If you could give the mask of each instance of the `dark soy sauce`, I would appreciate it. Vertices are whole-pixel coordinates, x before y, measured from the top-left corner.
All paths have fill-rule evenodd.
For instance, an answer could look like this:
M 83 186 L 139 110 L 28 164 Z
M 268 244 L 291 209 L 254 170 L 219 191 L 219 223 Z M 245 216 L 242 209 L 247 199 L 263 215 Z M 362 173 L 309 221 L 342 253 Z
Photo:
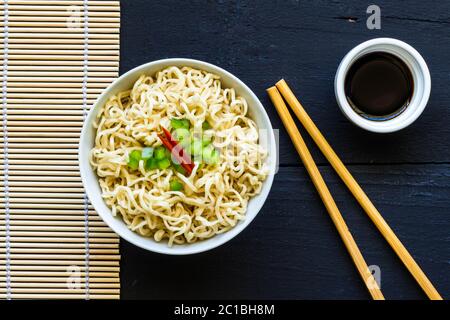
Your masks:
M 345 81 L 345 91 L 348 101 L 354 110 L 364 117 L 371 120 L 385 120 L 390 119 L 398 115 L 406 109 L 413 95 L 414 85 L 412 73 L 406 64 L 400 59 L 392 54 L 381 52 L 373 52 L 363 56 L 353 63 L 348 72 Z

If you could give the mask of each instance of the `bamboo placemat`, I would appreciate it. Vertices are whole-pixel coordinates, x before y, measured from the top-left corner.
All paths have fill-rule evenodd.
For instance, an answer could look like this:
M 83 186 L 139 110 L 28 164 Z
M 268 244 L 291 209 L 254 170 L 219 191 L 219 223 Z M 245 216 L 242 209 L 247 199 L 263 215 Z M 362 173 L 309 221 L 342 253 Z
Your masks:
M 119 265 L 119 239 L 103 222 L 95 212 L 84 193 L 78 169 L 77 153 L 79 137 L 83 122 L 89 108 L 100 93 L 118 74 L 119 48 L 120 8 L 118 1 L 76 1 L 0 0 L 1 28 L 0 48 L 2 71 L 2 98 L 3 132 L 0 139 L 1 158 L 0 221 L 0 298 L 7 299 L 24 298 L 31 299 L 64 298 L 87 299 L 105 298 L 114 299 L 120 296 Z

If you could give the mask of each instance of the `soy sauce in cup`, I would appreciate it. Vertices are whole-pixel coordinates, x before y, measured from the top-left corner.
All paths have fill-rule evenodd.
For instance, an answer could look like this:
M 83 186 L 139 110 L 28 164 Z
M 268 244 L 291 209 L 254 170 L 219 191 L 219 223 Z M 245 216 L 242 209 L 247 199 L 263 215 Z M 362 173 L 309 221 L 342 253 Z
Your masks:
M 405 62 L 393 54 L 385 52 L 372 52 L 364 55 L 357 59 L 350 67 L 345 78 L 344 90 L 349 104 L 359 115 L 369 120 L 382 121 L 391 119 L 399 115 L 408 107 L 414 92 L 414 84 L 412 72 Z
M 379 133 L 388 133 L 400 130 L 410 125 L 417 120 L 424 110 L 430 97 L 431 87 L 431 79 L 429 70 L 425 61 L 418 51 L 408 44 L 400 40 L 389 38 L 376 38 L 364 42 L 351 49 L 342 59 L 335 76 L 334 86 L 337 104 L 345 116 L 354 124 L 368 131 Z

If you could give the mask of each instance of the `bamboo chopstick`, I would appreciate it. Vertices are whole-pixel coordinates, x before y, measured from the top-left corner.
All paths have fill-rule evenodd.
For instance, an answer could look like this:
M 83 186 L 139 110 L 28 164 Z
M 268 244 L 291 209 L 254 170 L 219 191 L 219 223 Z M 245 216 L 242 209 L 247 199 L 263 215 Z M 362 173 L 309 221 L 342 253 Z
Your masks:
M 44 21 L 46 22 L 36 21 L 19 21 L 15 20 L 17 21 L 10 21 L 9 24 L 12 27 L 60 27 L 67 28 L 67 21 L 59 22 L 52 22 Z M 116 28 L 120 26 L 120 24 L 116 22 L 89 22 L 89 26 L 93 28 L 106 27 Z
M 276 83 L 276 86 L 295 114 L 340 177 L 381 233 L 419 284 L 430 299 L 437 300 L 441 300 L 442 298 L 425 274 L 398 238 L 362 189 L 337 155 L 309 116 L 306 112 L 285 81 L 283 79 Z
M 36 190 L 33 192 L 18 192 L 11 189 L 9 191 L 9 195 L 11 198 L 22 197 L 22 198 L 26 197 L 26 198 L 30 197 L 47 198 L 52 199 L 61 197 L 62 198 L 77 198 L 81 199 L 85 196 L 81 193 L 69 193 L 65 192 L 55 191 L 51 193 L 45 192 L 37 192 Z M 0 196 L 4 196 L 3 192 L 0 192 Z M 42 191 L 40 188 L 37 190 Z M 49 201 L 51 200 L 46 200 Z
M 93 208 L 89 208 L 87 213 L 87 217 L 81 216 L 78 208 L 69 208 L 68 210 L 64 210 L 67 208 L 39 208 L 33 209 L 35 208 L 16 208 L 13 217 L 11 217 L 11 221 L 14 220 L 19 220 L 28 218 L 31 220 L 53 220 L 76 221 L 84 221 L 87 219 L 89 222 L 94 221 L 102 221 L 100 217 L 96 214 Z M 0 209 L 0 217 L 4 218 L 5 209 L 3 205 Z
M 85 227 L 80 221 L 63 221 L 34 220 L 28 221 L 13 219 L 12 218 L 9 224 L 10 230 L 17 231 L 46 231 L 50 232 L 57 231 L 83 231 Z M 97 224 L 90 223 L 89 227 L 89 231 L 98 232 L 110 232 L 110 229 L 105 225 L 98 221 Z M 0 226 L 0 230 L 4 231 L 5 227 L 3 222 Z M 65 222 L 65 224 L 61 223 Z
M 45 243 L 54 242 L 58 243 L 62 242 L 69 243 L 85 243 L 84 237 L 77 237 L 75 238 L 71 236 L 63 237 L 56 237 L 34 236 L 11 236 L 10 239 L 11 242 L 24 242 L 28 243 L 32 242 L 37 243 Z M 117 243 L 120 241 L 116 238 L 99 238 L 95 239 L 90 239 L 90 243 Z M 0 241 L 4 242 L 6 241 L 5 237 L 0 237 Z M 0 260 L 0 264 L 4 263 Z M 37 261 L 36 264 L 40 264 Z
M 66 187 L 60 188 L 62 187 L 51 186 L 53 187 L 43 187 L 39 188 L 39 191 L 44 192 L 79 192 L 83 193 L 84 189 L 80 187 L 75 188 L 73 187 Z M 14 192 L 32 192 L 36 190 L 36 188 L 30 187 L 13 186 L 9 186 L 9 191 Z M 0 191 L 2 192 L 4 191 L 4 187 L 0 187 Z
M 9 222 L 10 226 L 51 226 L 84 226 L 84 221 L 79 220 L 77 221 L 71 221 L 49 220 L 45 220 L 21 219 L 17 219 L 17 217 L 13 217 Z M 100 221 L 94 222 L 96 221 L 92 221 L 89 226 L 96 227 L 107 227 L 107 226 L 104 222 Z M 3 221 L 0 225 L 4 225 Z
M 77 137 L 79 133 L 73 132 L 23 132 L 10 132 L 8 137 Z M 31 164 L 33 162 L 26 162 Z M 50 161 L 49 163 L 55 163 Z M 42 161 L 40 160 L 35 160 L 38 161 Z
M 11 272 L 18 272 L 22 271 L 31 272 L 60 272 L 62 271 L 67 272 L 67 267 L 63 266 L 40 266 L 32 265 L 34 266 L 20 265 L 11 266 Z M 80 272 L 85 272 L 86 270 L 89 272 L 106 272 L 119 273 L 119 267 L 115 266 L 89 266 L 87 267 L 79 265 Z M 4 270 L 5 268 L 4 266 L 0 266 L 0 270 Z
M 19 279 L 26 279 L 30 277 L 56 277 L 67 276 L 67 271 L 13 271 L 9 273 L 12 277 L 16 277 Z M 102 279 L 113 277 L 117 277 L 117 272 L 92 272 L 92 274 L 96 276 L 103 277 Z M 117 281 L 121 281 L 118 279 L 110 279 L 104 281 L 110 281 L 114 282 Z M 0 270 L 0 276 L 5 276 L 6 272 Z M 86 272 L 80 272 L 80 276 L 85 276 Z
M 73 14 L 68 8 L 70 1 L 66 2 L 69 4 L 65 5 L 48 5 L 53 3 L 48 0 L 46 4 L 36 4 L 32 2 L 31 3 L 24 3 L 16 4 L 13 2 L 8 4 L 9 10 L 14 11 L 18 11 L 22 10 L 29 11 L 33 11 L 60 10 L 65 12 L 69 14 Z M 120 7 L 116 5 L 112 5 L 98 4 L 89 3 L 89 9 L 90 13 L 94 11 L 100 11 L 104 12 L 109 11 L 119 11 Z
M 17 5 L 29 5 L 31 1 L 32 5 L 45 5 L 50 4 L 48 0 L 43 1 L 35 0 L 32 1 L 28 0 L 9 0 L 8 4 Z M 83 5 L 85 1 L 81 0 L 52 0 L 51 3 L 53 5 L 61 5 L 65 6 L 76 5 Z M 114 6 L 116 5 L 116 1 L 100 1 L 90 0 L 88 4 L 90 6 Z
M 8 186 L 13 190 L 25 190 L 25 188 L 30 188 L 34 190 L 36 186 L 40 187 L 40 189 L 51 188 L 57 188 L 61 190 L 70 190 L 73 188 L 82 192 L 82 186 L 81 182 L 77 183 L 69 183 L 65 184 L 64 182 L 60 183 L 40 183 L 41 182 L 36 183 L 30 182 L 29 184 L 18 181 L 12 183 Z
M 61 16 L 48 17 L 42 16 L 16 16 L 12 17 L 9 17 L 9 21 L 11 22 L 15 21 L 26 22 L 66 22 L 67 24 L 67 17 Z M 120 22 L 120 19 L 117 17 L 88 17 L 88 23 L 92 23 L 105 22 L 109 23 Z
M 29 237 L 33 236 L 34 237 L 73 237 L 74 239 L 78 237 L 84 240 L 85 236 L 84 230 L 78 232 L 74 231 L 69 231 L 65 232 L 61 231 L 20 231 L 10 230 L 11 237 L 17 236 Z M 114 239 L 115 235 L 110 233 L 98 232 L 90 232 L 89 235 L 94 238 L 109 238 Z
M 12 126 L 7 129 L 12 132 L 16 131 L 21 132 L 25 131 L 27 132 L 31 131 L 46 132 L 56 132 L 60 131 L 67 132 L 80 132 L 81 130 L 81 126 L 77 127 L 54 127 L 50 126 L 42 127 L 44 126 L 34 127 L 21 127 L 19 126 L 17 127 Z
M 28 253 L 33 254 L 55 254 L 59 253 L 70 254 L 85 254 L 85 248 L 50 248 L 11 248 L 10 251 L 11 253 L 26 254 Z M 117 254 L 117 251 L 113 249 L 98 249 L 90 248 L 90 254 Z M 0 249 L 0 253 L 4 254 L 6 250 L 4 249 Z
M 13 293 L 9 296 L 13 299 L 85 299 L 87 294 L 83 293 L 79 294 L 65 293 L 61 294 L 61 293 L 56 294 L 40 293 Z M 107 300 L 112 299 L 116 299 L 119 294 L 119 289 L 116 294 L 89 294 L 89 299 L 103 299 Z M 9 295 L 0 293 L 0 299 L 5 299 Z M 66 291 L 71 292 L 70 289 Z
M 15 243 L 10 246 L 10 248 L 18 248 L 23 249 L 36 248 L 40 249 L 41 248 L 71 248 L 78 249 L 80 248 L 85 249 L 85 243 L 72 243 L 68 244 L 64 243 L 31 243 L 23 242 L 21 243 Z M 88 246 L 93 249 L 117 249 L 120 245 L 117 243 L 93 243 Z M 0 247 L 6 247 L 3 243 Z M 2 270 L 2 266 L 0 266 L 0 270 Z
M 44 11 L 41 10 L 38 12 L 39 16 L 59 17 L 58 16 L 66 17 L 70 17 L 71 13 L 66 10 L 67 11 L 52 11 L 48 10 Z M 119 18 L 120 16 L 120 12 L 106 12 L 98 11 L 96 12 L 89 12 L 89 16 L 92 17 L 102 17 Z M 33 11 L 29 10 L 31 11 L 19 11 L 15 12 L 15 16 L 36 16 L 37 12 Z M 4 13 L 1 10 L 0 13 L 3 16 Z
M 85 61 L 81 60 L 63 61 L 43 60 L 32 60 L 20 59 L 17 59 L 9 61 L 9 66 L 17 66 L 24 65 L 28 66 L 32 65 L 41 66 L 55 66 L 59 65 L 76 66 L 84 66 Z M 86 64 L 89 66 L 118 66 L 119 62 L 118 61 L 104 60 L 99 60 L 95 61 L 90 61 Z M 66 87 L 66 83 L 58 83 L 54 83 L 55 86 Z M 65 39 L 52 39 L 57 43 Z M 81 86 L 83 85 L 79 83 L 75 83 L 71 85 Z M 96 86 L 96 82 L 89 85 L 92 86 Z M 30 85 L 35 82 L 29 82 Z M 77 42 L 77 39 L 72 40 Z M 31 39 L 34 40 L 40 40 L 38 39 Z M 115 41 L 114 39 L 110 41 Z
M 63 288 L 67 291 L 67 283 L 60 278 L 59 280 L 54 278 L 42 278 L 30 277 L 28 281 L 20 278 L 15 277 L 10 279 L 11 283 L 17 288 L 33 288 L 33 290 L 36 288 Z M 102 288 L 116 289 L 120 288 L 120 284 L 109 281 L 105 283 L 98 283 L 94 281 L 89 281 L 89 287 L 97 289 Z M 79 288 L 85 288 L 86 284 L 80 282 Z M 0 281 L 5 281 L 6 279 L 0 277 Z M 67 276 L 66 279 L 67 282 Z
M 30 71 L 78 71 L 84 68 L 81 66 L 67 66 L 59 65 L 47 66 L 39 65 L 35 66 L 25 65 L 14 65 L 8 67 L 8 70 L 15 71 L 21 70 Z M 112 66 L 87 66 L 87 71 L 109 71 L 117 75 L 116 67 Z M 13 88 L 7 88 L 8 92 L 12 92 Z M 52 88 L 55 93 L 59 90 L 55 88 Z M 63 46 L 67 47 L 67 44 L 63 45 Z M 63 90 L 68 88 L 58 89 Z M 93 90 L 90 87 L 89 90 Z
M 66 288 L 62 289 L 37 288 L 36 288 L 15 288 L 11 289 L 12 295 L 16 293 L 40 293 L 44 294 L 55 293 L 61 294 L 68 293 L 76 293 L 85 294 L 85 289 L 70 289 Z M 96 293 L 107 294 L 119 294 L 119 289 L 91 289 L 89 290 L 92 294 Z M 59 296 L 60 299 L 64 297 Z
M 320 196 L 348 251 L 351 256 L 356 267 L 367 288 L 373 299 L 378 300 L 384 300 L 383 295 L 377 283 L 369 269 L 341 214 L 314 161 L 284 102 L 276 87 L 270 87 L 267 91 L 281 118 L 295 147 L 303 162 Z
M 9 136 L 8 141 L 14 143 L 65 143 L 63 142 L 68 143 L 77 142 L 78 139 L 74 138 L 59 137 L 53 138 L 37 138 L 33 137 L 25 138 L 18 138 L 10 137 Z M 0 140 L 3 144 L 4 139 L 2 137 Z

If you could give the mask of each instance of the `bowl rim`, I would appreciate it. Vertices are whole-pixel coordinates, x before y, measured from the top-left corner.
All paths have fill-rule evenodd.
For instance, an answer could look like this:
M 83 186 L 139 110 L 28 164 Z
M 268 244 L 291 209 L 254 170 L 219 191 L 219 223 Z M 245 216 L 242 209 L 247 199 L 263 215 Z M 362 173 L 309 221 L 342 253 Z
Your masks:
M 85 190 L 85 194 L 89 199 L 96 212 L 108 226 L 112 230 L 121 238 L 132 244 L 145 250 L 157 253 L 171 255 L 186 255 L 195 254 L 211 250 L 220 246 L 226 243 L 235 237 L 245 229 L 250 224 L 260 211 L 266 201 L 271 189 L 276 171 L 276 163 L 277 159 L 276 148 L 276 144 L 273 127 L 269 117 L 264 107 L 259 99 L 253 91 L 242 81 L 231 73 L 224 69 L 213 64 L 199 60 L 187 58 L 169 58 L 156 60 L 142 64 L 131 69 L 123 74 L 106 87 L 93 103 L 84 120 L 79 142 L 78 151 L 78 155 L 79 169 L 83 186 Z M 108 212 L 103 212 L 97 199 L 91 199 L 90 195 L 95 192 L 95 188 L 88 183 L 87 170 L 93 170 L 89 162 L 89 155 L 84 152 L 83 146 L 86 142 L 87 132 L 92 128 L 87 124 L 92 123 L 92 118 L 96 117 L 101 107 L 98 103 L 111 94 L 111 90 L 127 77 L 132 74 L 139 73 L 146 69 L 157 65 L 161 65 L 161 69 L 173 65 L 185 65 L 201 69 L 205 67 L 211 72 L 220 76 L 225 75 L 241 86 L 251 98 L 257 102 L 254 107 L 261 114 L 263 121 L 267 123 L 268 139 L 268 156 L 266 160 L 269 162 L 269 173 L 263 184 L 261 192 L 258 196 L 258 201 L 252 215 L 248 215 L 248 210 L 246 213 L 246 218 L 231 229 L 222 234 L 220 240 L 214 241 L 215 236 L 201 241 L 202 246 L 190 246 L 188 243 L 181 246 L 175 245 L 172 248 L 167 245 L 163 248 L 149 245 L 150 242 L 140 241 L 136 240 L 141 239 L 150 240 L 156 244 L 159 244 L 154 239 L 144 237 L 134 232 L 138 237 L 137 239 L 131 239 L 120 231 L 116 224 L 117 218 L 112 215 L 109 208 Z M 104 202 L 100 195 L 100 202 Z M 125 224 L 121 219 L 119 222 Z

